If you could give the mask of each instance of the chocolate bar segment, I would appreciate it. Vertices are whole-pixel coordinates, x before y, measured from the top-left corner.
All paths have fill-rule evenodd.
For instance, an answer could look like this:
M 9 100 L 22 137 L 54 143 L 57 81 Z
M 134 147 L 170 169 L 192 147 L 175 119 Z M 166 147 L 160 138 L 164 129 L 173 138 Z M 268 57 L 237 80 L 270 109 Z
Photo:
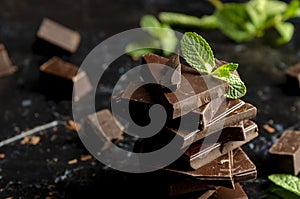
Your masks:
M 49 54 L 54 54 L 75 53 L 79 46 L 81 38 L 80 34 L 78 32 L 71 29 L 48 18 L 44 18 L 41 23 L 37 33 L 36 38 L 37 39 L 34 44 L 34 50 Z
M 167 125 L 167 129 L 172 133 L 179 135 L 183 140 L 183 147 L 187 146 L 192 143 L 202 139 L 205 137 L 221 131 L 221 137 L 220 141 L 225 141 L 226 136 L 234 128 L 231 127 L 238 125 L 242 121 L 250 119 L 256 116 L 257 110 L 254 106 L 248 103 L 246 103 L 240 107 L 236 109 L 231 109 L 232 113 L 228 108 L 226 113 L 225 111 L 221 114 L 216 114 L 214 118 L 208 123 L 207 127 L 202 130 L 195 130 L 188 127 L 184 127 L 180 129 L 172 127 Z M 244 135 L 243 131 L 239 130 L 240 129 L 235 128 L 236 130 L 230 135 L 233 136 L 229 139 L 238 140 L 244 140 Z M 238 101 L 242 104 L 243 104 L 243 101 Z
M 288 85 L 292 86 L 293 87 L 300 88 L 300 63 L 298 63 L 286 69 L 284 72 L 286 76 Z
M 161 78 L 157 79 L 155 81 L 161 85 L 163 85 L 166 87 L 171 87 L 172 90 L 177 90 L 175 89 L 179 88 L 181 81 L 181 65 L 180 61 L 179 54 L 172 54 L 169 59 L 166 63 L 166 67 L 163 68 L 160 75 Z M 155 75 L 154 78 L 156 78 L 157 77 Z M 170 67 L 171 69 L 167 68 Z M 173 85 L 173 89 L 172 87 Z
M 275 144 L 273 144 L 269 151 L 271 158 L 274 163 L 273 165 L 281 172 L 285 172 L 290 173 L 294 175 L 298 174 L 300 170 L 300 131 L 298 130 L 285 130 Z
M 17 69 L 17 67 L 12 65 L 11 61 L 6 50 L 4 45 L 0 43 L 0 77 L 3 77 L 14 73 Z
M 49 96 L 56 98 L 71 99 L 73 90 L 74 82 L 76 85 L 74 93 L 74 97 L 75 101 L 89 92 L 92 88 L 91 84 L 85 72 L 81 70 L 75 65 L 71 63 L 65 61 L 58 57 L 54 56 L 46 62 L 40 66 L 40 80 L 41 92 Z
M 104 109 L 90 115 L 88 115 L 87 121 L 88 123 L 104 143 L 104 144 L 102 148 L 104 151 L 110 144 L 122 139 L 124 128 L 121 124 L 112 114 L 109 109 Z
M 156 89 L 151 91 L 159 102 L 162 102 L 165 106 L 169 115 L 174 119 L 184 115 L 211 101 L 211 100 L 222 96 L 226 93 L 228 89 L 228 84 L 221 80 L 208 75 L 202 75 L 194 69 L 185 65 L 181 64 L 181 71 L 182 75 L 180 87 L 173 92 L 167 92 L 162 90 Z M 143 60 L 148 66 L 148 71 L 143 69 L 142 73 L 143 79 L 161 79 L 161 71 L 165 66 L 169 59 L 150 53 L 143 56 Z
M 174 164 L 167 167 L 166 170 L 169 171 L 181 174 L 192 177 L 203 182 L 220 186 L 225 186 L 231 188 L 235 188 L 234 183 L 241 182 L 246 180 L 255 179 L 257 176 L 257 172 L 256 167 L 253 163 L 245 153 L 239 146 L 238 148 L 232 151 L 228 152 L 228 153 L 213 160 L 207 164 L 195 170 L 193 169 L 186 168 L 178 164 Z
M 183 156 L 184 160 L 188 162 L 188 166 L 189 166 L 194 169 L 197 169 L 201 167 L 219 157 L 226 154 L 227 153 L 231 150 L 233 150 L 252 140 L 253 139 L 258 136 L 258 130 L 257 125 L 253 122 L 249 120 L 244 124 L 244 125 L 246 137 L 246 141 L 231 141 L 224 143 L 211 143 L 210 141 L 206 142 L 205 143 L 205 139 L 199 140 L 200 141 L 192 143 L 190 146 L 185 152 Z
M 248 197 L 247 195 L 240 184 L 239 183 L 235 183 L 235 189 L 232 189 L 225 187 L 220 186 L 213 194 L 209 199 L 248 199 Z

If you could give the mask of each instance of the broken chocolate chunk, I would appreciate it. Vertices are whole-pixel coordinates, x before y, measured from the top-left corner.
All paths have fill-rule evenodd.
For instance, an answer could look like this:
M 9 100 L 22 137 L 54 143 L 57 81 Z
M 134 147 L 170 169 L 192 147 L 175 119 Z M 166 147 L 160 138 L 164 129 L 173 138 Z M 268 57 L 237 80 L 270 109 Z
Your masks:
M 85 72 L 81 70 L 73 64 L 65 61 L 58 57 L 54 56 L 46 62 L 40 66 L 40 82 L 41 92 L 47 95 L 48 97 L 58 99 L 71 99 L 72 96 L 74 83 L 77 83 L 74 91 L 74 98 L 76 102 L 80 98 L 88 93 L 92 88 L 91 84 Z
M 269 150 L 270 156 L 271 154 L 271 160 L 275 163 L 273 164 L 277 169 L 278 171 L 282 172 L 286 172 L 291 174 L 296 175 L 300 172 L 300 131 L 296 130 L 287 130 L 282 133 L 282 134 L 276 143 L 275 142 Z
M 245 153 L 239 146 L 238 148 L 232 151 L 232 155 L 226 154 L 215 159 L 211 161 L 207 164 L 195 170 L 187 168 L 178 164 L 174 164 L 164 168 L 169 171 L 189 176 L 194 178 L 200 181 L 219 186 L 225 186 L 229 188 L 235 188 L 235 183 L 240 182 L 247 180 L 254 179 L 257 177 L 257 172 L 256 167 L 253 163 Z
M 104 143 L 102 149 L 103 150 L 107 149 L 107 147 L 111 144 L 122 139 L 123 135 L 124 128 L 120 122 L 114 117 L 109 109 L 104 109 L 92 114 L 88 115 L 87 121 L 89 125 L 90 125 L 97 135 Z
M 191 111 L 196 109 L 212 100 L 220 97 L 224 95 L 228 90 L 228 84 L 221 80 L 213 77 L 209 75 L 201 75 L 199 72 L 192 68 L 181 64 L 181 73 L 182 75 L 180 87 L 173 92 L 169 92 L 161 89 L 154 89 L 150 91 L 153 92 L 154 96 L 158 102 L 164 105 L 170 117 L 174 119 L 184 115 Z M 142 71 L 142 75 L 144 79 L 148 79 L 149 81 L 154 82 L 153 79 L 161 79 L 161 71 L 165 66 L 169 59 L 150 53 L 143 56 L 143 60 L 148 66 L 148 70 L 146 69 Z
M 244 133 L 238 128 L 232 127 L 238 125 L 242 121 L 253 118 L 256 114 L 257 110 L 254 106 L 248 103 L 243 104 L 243 101 L 240 101 L 243 105 L 235 110 L 231 108 L 231 112 L 227 110 L 227 113 L 223 112 L 222 114 L 217 114 L 208 124 L 203 130 L 196 129 L 192 129 L 188 126 L 180 129 L 174 128 L 174 124 L 168 124 L 166 128 L 175 134 L 179 135 L 184 140 L 182 147 L 186 146 L 205 137 L 221 131 L 221 135 L 220 140 L 221 142 L 228 135 L 232 129 L 235 129 L 231 136 L 231 140 L 232 139 L 240 140 L 238 139 L 244 140 Z
M 248 197 L 246 193 L 243 189 L 241 185 L 239 183 L 235 183 L 235 189 L 232 189 L 225 187 L 220 186 L 213 194 L 209 199 L 248 199 Z
M 71 29 L 48 18 L 44 18 L 41 23 L 37 33 L 36 36 L 36 40 L 33 46 L 35 51 L 39 53 L 48 54 L 54 55 L 69 54 L 75 53 L 79 46 L 81 38 L 80 34 L 78 32 Z
M 246 140 L 244 141 L 231 141 L 223 143 L 213 143 L 210 141 L 205 141 L 205 139 L 200 140 L 191 144 L 182 157 L 189 164 L 186 166 L 189 166 L 194 169 L 197 169 L 201 167 L 219 157 L 227 153 L 231 150 L 233 150 L 252 140 L 253 139 L 258 136 L 258 130 L 257 125 L 253 122 L 249 120 L 244 126 L 246 136 Z
M 17 69 L 17 67 L 12 65 L 11 61 L 6 50 L 4 45 L 0 43 L 0 77 L 3 77 L 14 73 Z

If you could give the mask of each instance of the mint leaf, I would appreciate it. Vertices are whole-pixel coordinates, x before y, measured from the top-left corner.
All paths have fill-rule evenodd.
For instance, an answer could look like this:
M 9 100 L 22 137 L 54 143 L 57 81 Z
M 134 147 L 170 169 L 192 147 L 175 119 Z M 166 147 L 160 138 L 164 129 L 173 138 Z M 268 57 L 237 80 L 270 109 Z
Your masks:
M 288 22 L 283 22 L 279 23 L 275 25 L 275 29 L 276 29 L 280 36 L 277 40 L 277 44 L 281 44 L 286 43 L 291 40 L 294 32 L 294 28 L 293 24 L 292 24 Z
M 256 30 L 255 26 L 251 21 L 248 15 L 245 5 L 236 3 L 228 3 L 223 5 L 220 9 L 216 10 L 215 14 L 217 18 L 219 29 L 226 35 L 233 40 L 238 42 L 247 41 L 253 39 L 256 35 Z
M 213 53 L 209 45 L 203 37 L 194 32 L 186 32 L 183 36 L 180 42 L 181 46 L 181 50 L 184 58 L 191 67 L 199 71 L 199 72 L 203 72 L 225 81 L 229 84 L 229 92 L 225 96 L 231 99 L 238 99 L 246 94 L 246 87 L 240 78 L 232 73 L 232 72 L 236 70 L 239 64 L 231 63 L 227 63 L 221 66 L 214 70 L 215 65 L 214 64 L 214 58 Z
M 246 93 L 246 87 L 244 83 L 237 75 L 230 73 L 229 77 L 219 77 L 219 78 L 224 80 L 225 81 L 229 84 L 229 89 L 228 93 L 225 94 L 225 97 L 232 99 L 237 99 L 243 97 Z
M 253 1 L 249 1 L 245 6 L 246 6 L 246 11 L 248 15 L 251 20 L 251 21 L 256 28 L 261 28 L 259 27 L 263 26 L 267 16 L 266 15 L 264 9 L 266 2 L 266 0 L 251 0 Z
M 285 189 L 274 184 L 271 184 L 269 188 L 268 188 L 270 192 L 270 193 L 274 193 L 275 194 L 281 198 L 294 199 L 299 199 L 299 197 L 295 194 Z
M 238 67 L 238 64 L 232 63 L 227 63 L 219 67 L 210 74 L 212 75 L 216 75 L 220 77 L 229 77 L 231 72 L 235 71 Z
M 142 28 L 148 32 L 149 32 L 150 35 L 156 37 L 160 37 L 161 33 L 160 29 L 161 27 L 161 25 L 159 21 L 152 15 L 145 15 L 141 18 L 140 23 L 141 28 Z
M 197 34 L 198 33 L 190 32 L 186 32 L 183 36 L 180 42 L 183 55 L 184 58 L 191 67 L 199 71 L 200 72 L 205 72 L 210 73 L 213 69 L 215 65 L 214 60 L 214 56 L 212 51 L 209 45 L 204 38 Z
M 141 41 L 133 42 L 126 45 L 125 49 L 125 53 L 135 59 L 144 55 L 150 52 L 154 52 L 153 53 L 159 50 L 160 49 L 160 45 L 159 40 L 150 38 L 149 39 Z
M 291 192 L 292 192 L 297 195 L 300 196 L 300 178 L 297 177 L 289 174 L 273 174 L 268 176 L 268 179 L 277 185 Z
M 166 24 L 162 24 L 161 31 L 163 36 L 161 37 L 160 38 L 161 46 L 163 50 L 163 54 L 166 56 L 168 56 L 175 51 L 176 47 L 178 43 L 178 40 L 176 36 L 174 31 L 170 28 L 170 26 Z
M 288 5 L 288 6 L 284 14 L 285 17 L 288 18 L 295 17 L 297 15 L 297 11 L 300 5 L 300 1 L 298 0 L 292 0 Z
M 273 0 L 268 0 L 266 3 L 265 8 L 265 12 L 268 17 L 279 15 L 285 12 L 288 6 L 285 2 L 281 1 Z
M 158 16 L 159 20 L 164 23 L 171 25 L 169 26 L 187 27 L 192 28 L 190 27 L 197 28 L 204 28 L 208 29 L 213 28 L 217 28 L 217 21 L 215 16 L 213 15 L 207 16 L 209 15 L 205 15 L 200 18 L 196 17 L 197 16 L 192 16 L 180 13 L 165 12 L 161 12 Z

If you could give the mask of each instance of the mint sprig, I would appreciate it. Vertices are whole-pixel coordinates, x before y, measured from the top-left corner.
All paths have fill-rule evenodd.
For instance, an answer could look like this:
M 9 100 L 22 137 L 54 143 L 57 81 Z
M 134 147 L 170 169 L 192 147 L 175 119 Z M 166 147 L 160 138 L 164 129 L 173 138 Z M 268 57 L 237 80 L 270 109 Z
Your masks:
M 221 79 L 229 84 L 229 89 L 228 93 L 226 93 L 225 97 L 232 99 L 237 99 L 243 97 L 246 93 L 246 87 L 244 83 L 238 76 L 232 73 L 238 68 L 238 64 L 232 63 L 227 63 L 217 68 L 215 66 L 213 51 L 205 39 L 201 36 L 194 32 L 186 32 L 180 41 L 181 49 L 183 57 L 190 66 L 198 71 L 202 73 L 206 73 L 217 78 Z
M 275 184 L 299 196 L 300 196 L 300 178 L 297 177 L 289 174 L 273 174 L 268 176 L 268 179 L 271 181 Z
M 300 0 L 292 0 L 288 3 L 278 0 L 252 0 L 242 3 L 223 3 L 219 0 L 208 0 L 215 8 L 214 12 L 210 15 L 204 15 L 201 17 L 192 16 L 180 13 L 168 12 L 162 12 L 158 14 L 159 18 L 162 23 L 166 23 L 174 27 L 189 28 L 191 27 L 205 29 L 217 28 L 229 38 L 237 42 L 242 42 L 249 41 L 255 38 L 260 38 L 264 36 L 269 37 L 268 33 L 272 33 L 274 29 L 276 32 L 276 39 L 271 41 L 279 45 L 289 42 L 294 34 L 294 28 L 293 24 L 288 22 L 289 19 L 296 17 L 300 17 Z
M 181 46 L 181 50 L 183 54 L 183 56 L 187 62 L 189 64 L 194 68 L 200 72 L 205 72 L 210 73 L 212 70 L 214 66 L 214 56 L 210 46 L 209 45 L 206 41 L 205 39 L 204 39 L 196 33 L 190 32 L 186 32 L 183 36 L 180 42 Z
M 140 27 L 149 34 L 149 38 L 143 38 L 143 40 L 130 43 L 125 47 L 125 51 L 127 55 L 131 56 L 132 58 L 136 59 L 142 56 L 147 53 L 151 53 L 149 52 L 155 53 L 162 49 L 162 52 L 164 56 L 168 56 L 173 52 L 174 52 L 178 43 L 178 40 L 175 34 L 175 33 L 169 25 L 164 23 L 161 23 L 155 16 L 151 15 L 145 15 L 141 18 L 140 23 Z M 144 46 L 148 46 L 148 48 L 144 48 Z

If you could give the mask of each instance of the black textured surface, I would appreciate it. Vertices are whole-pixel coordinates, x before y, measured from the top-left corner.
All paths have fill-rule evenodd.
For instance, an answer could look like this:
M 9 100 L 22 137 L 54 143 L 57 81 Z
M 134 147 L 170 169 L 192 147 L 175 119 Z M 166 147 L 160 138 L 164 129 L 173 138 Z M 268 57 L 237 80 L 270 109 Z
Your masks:
M 61 57 L 79 66 L 87 54 L 100 42 L 112 35 L 128 29 L 138 27 L 140 17 L 146 13 L 155 14 L 161 11 L 176 11 L 200 16 L 207 13 L 211 13 L 212 7 L 206 1 L 192 0 L 187 1 L 179 0 L 175 1 L 167 0 L 128 0 L 106 1 L 81 0 L 47 1 L 25 0 L 21 1 L 11 0 L 1 0 L 0 5 L 0 42 L 5 44 L 6 48 L 13 63 L 18 66 L 18 71 L 14 74 L 0 79 L 0 123 L 1 127 L 0 140 L 16 135 L 22 131 L 57 119 L 66 120 L 72 119 L 71 101 L 65 100 L 55 101 L 42 94 L 39 89 L 39 65 L 51 57 L 32 52 L 32 45 L 35 39 L 35 34 L 43 17 L 48 17 L 80 32 L 82 38 L 80 46 L 76 54 Z M 89 154 L 75 133 L 61 126 L 56 129 L 50 129 L 37 134 L 41 139 L 37 145 L 21 145 L 19 141 L 0 148 L 0 153 L 5 154 L 4 158 L 0 160 L 0 198 L 12 197 L 17 198 L 44 198 L 48 196 L 54 198 L 87 198 L 93 195 L 100 197 L 109 194 L 116 196 L 129 196 L 137 195 L 141 198 L 148 198 L 155 194 L 155 190 L 151 190 L 153 178 L 142 178 L 136 175 L 123 173 L 111 170 L 93 158 L 86 161 L 80 161 L 81 154 Z M 294 37 L 291 42 L 280 47 L 271 47 L 265 44 L 260 40 L 244 43 L 236 43 L 229 40 L 220 32 L 216 30 L 211 31 L 197 30 L 211 45 L 216 57 L 227 61 L 239 63 L 239 73 L 247 85 L 248 91 L 244 100 L 253 104 L 258 108 L 258 114 L 254 121 L 259 125 L 260 136 L 243 147 L 258 169 L 258 180 L 249 181 L 242 184 L 249 197 L 257 199 L 267 197 L 266 189 L 269 185 L 266 176 L 272 172 L 272 166 L 269 161 L 267 151 L 283 130 L 299 122 L 300 118 L 300 97 L 296 95 L 289 95 L 286 91 L 286 80 L 283 74 L 284 69 L 300 61 L 300 20 L 291 21 L 296 25 Z M 108 106 L 115 78 L 108 79 L 98 89 L 96 108 L 100 109 Z M 107 73 L 118 76 L 137 63 L 124 55 Z M 277 130 L 274 134 L 269 134 L 262 129 L 262 125 L 268 123 Z M 79 159 L 77 164 L 69 165 L 68 161 L 75 158 Z

